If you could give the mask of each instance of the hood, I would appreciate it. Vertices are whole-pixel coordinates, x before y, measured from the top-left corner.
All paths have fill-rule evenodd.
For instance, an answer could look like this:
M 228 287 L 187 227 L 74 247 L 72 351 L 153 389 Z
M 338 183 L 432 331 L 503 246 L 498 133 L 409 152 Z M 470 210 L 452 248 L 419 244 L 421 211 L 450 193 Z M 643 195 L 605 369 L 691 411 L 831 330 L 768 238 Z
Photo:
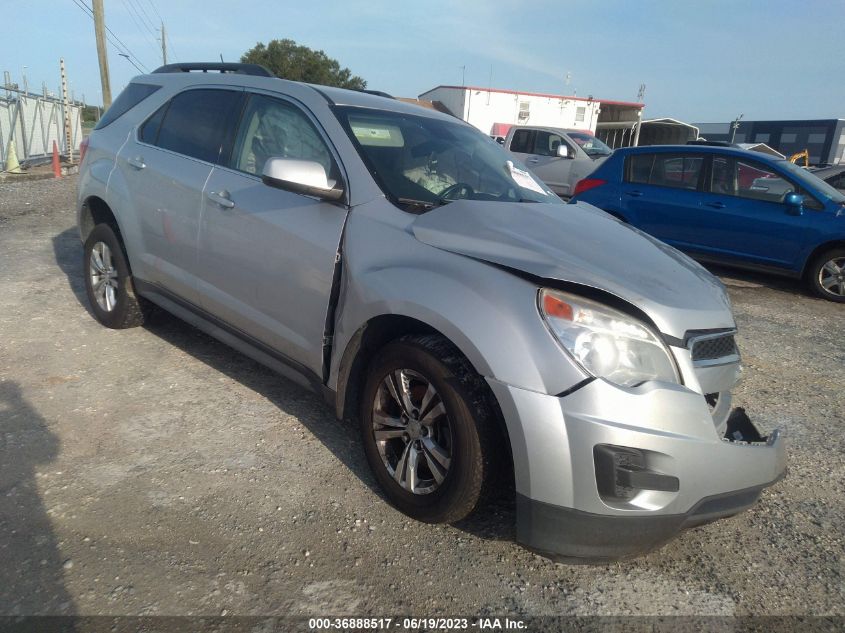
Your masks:
M 632 304 L 647 314 L 664 334 L 682 339 L 687 330 L 735 327 L 728 298 L 721 282 L 697 263 L 673 248 L 583 202 L 564 205 L 536 203 L 513 203 L 458 200 L 434 209 L 418 217 L 411 227 L 417 240 L 434 247 L 522 271 L 537 277 L 587 286 L 609 292 Z

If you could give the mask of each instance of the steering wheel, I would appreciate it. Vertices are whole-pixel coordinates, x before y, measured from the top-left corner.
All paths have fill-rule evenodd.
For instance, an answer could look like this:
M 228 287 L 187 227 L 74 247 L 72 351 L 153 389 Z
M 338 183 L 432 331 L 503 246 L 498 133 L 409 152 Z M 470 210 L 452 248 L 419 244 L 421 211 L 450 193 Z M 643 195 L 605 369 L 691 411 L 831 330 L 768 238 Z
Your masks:
M 448 187 L 439 194 L 439 198 L 447 200 L 456 200 L 469 198 L 473 196 L 475 192 L 473 188 L 468 184 L 459 182 Z M 459 192 L 463 192 L 463 195 L 453 196 Z

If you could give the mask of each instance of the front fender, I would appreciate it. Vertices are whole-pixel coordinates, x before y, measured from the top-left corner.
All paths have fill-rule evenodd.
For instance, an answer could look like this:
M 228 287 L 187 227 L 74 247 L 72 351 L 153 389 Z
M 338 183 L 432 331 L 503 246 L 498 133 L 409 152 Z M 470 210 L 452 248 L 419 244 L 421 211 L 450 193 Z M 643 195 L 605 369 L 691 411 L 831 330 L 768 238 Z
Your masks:
M 384 315 L 397 315 L 412 318 L 438 331 L 459 348 L 480 375 L 528 390 L 551 394 L 563 392 L 587 377 L 556 343 L 544 324 L 537 309 L 537 285 L 493 265 L 420 243 L 402 224 L 374 221 L 370 213 L 401 213 L 384 200 L 373 209 L 353 211 L 348 224 L 344 248 L 344 272 L 336 320 L 329 387 L 336 389 L 339 363 L 355 333 L 375 318 Z

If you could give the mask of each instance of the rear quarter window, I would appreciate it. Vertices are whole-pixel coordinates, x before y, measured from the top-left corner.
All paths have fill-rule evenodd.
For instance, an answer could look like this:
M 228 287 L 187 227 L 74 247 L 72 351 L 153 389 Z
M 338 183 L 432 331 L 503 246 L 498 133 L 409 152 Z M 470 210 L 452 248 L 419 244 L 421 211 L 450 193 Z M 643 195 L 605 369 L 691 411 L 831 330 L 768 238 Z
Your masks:
M 626 176 L 625 181 L 633 183 L 648 184 L 654 160 L 654 154 L 636 154 L 627 157 L 625 170 Z
M 124 114 L 161 88 L 161 86 L 149 84 L 137 83 L 130 83 L 113 102 L 100 119 L 94 129 L 99 130 L 109 125 L 119 118 Z

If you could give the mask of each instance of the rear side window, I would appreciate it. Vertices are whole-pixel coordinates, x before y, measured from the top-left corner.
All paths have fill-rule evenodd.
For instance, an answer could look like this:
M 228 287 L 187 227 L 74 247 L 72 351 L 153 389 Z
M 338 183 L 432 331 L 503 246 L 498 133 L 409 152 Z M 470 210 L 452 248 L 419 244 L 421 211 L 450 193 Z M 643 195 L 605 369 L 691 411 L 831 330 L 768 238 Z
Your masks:
M 188 156 L 211 163 L 217 162 L 224 142 L 231 134 L 231 122 L 235 108 L 240 102 L 242 93 L 238 91 L 207 89 L 187 90 L 175 96 L 171 101 L 159 129 L 155 145 Z
M 702 175 L 704 164 L 704 157 L 692 155 L 662 154 L 635 155 L 628 158 L 627 181 L 637 183 L 654 185 L 672 188 L 695 190 L 699 187 L 699 182 Z
M 534 140 L 535 132 L 532 130 L 527 130 L 524 129 L 515 131 L 510 144 L 510 151 L 521 153 L 529 154 L 533 152 Z
M 95 128 L 99 130 L 109 125 L 129 110 L 158 90 L 161 86 L 139 83 L 130 83 L 113 102 L 100 119 Z

